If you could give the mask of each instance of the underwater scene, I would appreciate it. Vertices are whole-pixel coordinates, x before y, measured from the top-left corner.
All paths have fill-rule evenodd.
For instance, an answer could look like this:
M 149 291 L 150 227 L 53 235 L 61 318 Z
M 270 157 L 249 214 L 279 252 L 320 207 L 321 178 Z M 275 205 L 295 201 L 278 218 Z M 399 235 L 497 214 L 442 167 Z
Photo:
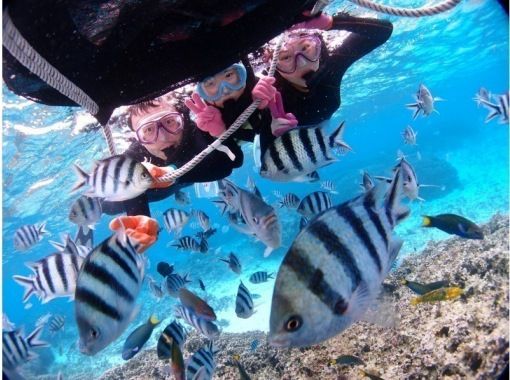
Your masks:
M 509 325 L 509 46 L 508 11 L 496 0 L 397 1 L 377 0 L 376 4 L 414 9 L 437 6 L 433 13 L 419 17 L 383 13 L 343 1 L 318 1 L 299 23 L 225 70 L 211 73 L 142 105 L 118 107 L 108 121 L 114 147 L 108 145 L 100 123 L 83 108 L 45 105 L 15 94 L 4 70 L 2 130 L 3 237 L 2 256 L 2 357 L 3 379 L 187 379 L 508 379 Z M 257 101 L 254 116 L 222 144 L 213 143 L 253 101 Z M 189 172 L 174 172 L 210 146 L 211 154 Z M 209 59 L 197 51 L 196 60 Z

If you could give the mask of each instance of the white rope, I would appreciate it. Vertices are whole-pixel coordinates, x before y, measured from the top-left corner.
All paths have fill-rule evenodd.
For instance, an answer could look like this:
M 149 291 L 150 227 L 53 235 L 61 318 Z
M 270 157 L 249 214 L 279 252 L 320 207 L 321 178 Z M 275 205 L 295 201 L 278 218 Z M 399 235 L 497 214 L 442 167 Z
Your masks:
M 248 119 L 257 108 L 260 103 L 260 100 L 256 100 L 251 103 L 226 131 L 215 140 L 212 144 L 208 145 L 205 149 L 184 165 L 172 172 L 156 179 L 157 182 L 173 182 L 191 170 L 205 158 L 209 154 L 216 149 L 227 139 L 241 127 Z M 268 76 L 274 76 L 276 65 L 283 41 L 283 37 L 281 37 L 277 44 L 273 58 L 269 69 Z
M 97 114 L 99 110 L 98 105 L 82 90 L 78 87 L 41 56 L 24 38 L 13 23 L 6 8 L 3 15 L 3 44 L 12 56 L 16 58 L 19 62 L 49 85 L 84 108 L 93 115 Z
M 436 15 L 448 11 L 452 9 L 459 4 L 463 0 L 447 0 L 441 3 L 434 6 L 426 6 L 421 8 L 413 9 L 397 7 L 386 6 L 377 4 L 370 0 L 347 0 L 353 3 L 362 7 L 366 8 L 382 13 L 403 17 L 422 17 Z
M 102 130 L 106 141 L 108 146 L 109 152 L 111 156 L 116 155 L 116 151 L 114 142 L 112 134 L 108 124 L 102 125 L 104 124 L 101 124 Z

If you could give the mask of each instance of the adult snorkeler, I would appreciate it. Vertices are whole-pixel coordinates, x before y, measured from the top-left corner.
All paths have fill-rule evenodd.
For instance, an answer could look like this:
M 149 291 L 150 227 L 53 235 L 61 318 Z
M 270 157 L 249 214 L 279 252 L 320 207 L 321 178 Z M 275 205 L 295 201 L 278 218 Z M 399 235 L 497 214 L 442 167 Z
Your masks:
M 343 76 L 349 67 L 355 62 L 387 41 L 392 33 L 393 27 L 389 21 L 367 18 L 354 17 L 344 13 L 340 13 L 334 16 L 324 14 L 293 26 L 286 36 L 278 58 L 275 86 L 282 95 L 284 108 L 288 112 L 292 112 L 299 121 L 300 125 L 315 125 L 330 119 L 334 112 L 338 110 L 341 104 L 340 87 Z M 340 30 L 352 32 L 334 51 L 329 52 L 325 42 L 320 34 L 309 31 L 300 31 L 301 29 Z M 284 126 L 287 120 L 282 120 Z
M 189 111 L 179 100 L 175 99 L 171 102 L 164 98 L 157 99 L 131 106 L 128 110 L 128 124 L 136 135 L 136 139 L 123 154 L 135 159 L 139 162 L 147 161 L 158 167 L 165 167 L 171 165 L 178 167 L 182 166 L 215 140 L 210 134 L 198 129 L 195 124 L 190 118 Z M 179 178 L 177 182 L 168 187 L 150 189 L 136 198 L 122 202 L 103 202 L 103 211 L 109 214 L 125 212 L 129 215 L 143 215 L 150 216 L 149 202 L 162 200 L 173 194 L 182 187 L 198 182 L 208 182 L 222 179 L 230 175 L 233 169 L 241 166 L 243 161 L 242 151 L 233 138 L 229 138 L 222 144 L 229 150 L 228 155 L 221 151 L 215 150 L 190 171 Z

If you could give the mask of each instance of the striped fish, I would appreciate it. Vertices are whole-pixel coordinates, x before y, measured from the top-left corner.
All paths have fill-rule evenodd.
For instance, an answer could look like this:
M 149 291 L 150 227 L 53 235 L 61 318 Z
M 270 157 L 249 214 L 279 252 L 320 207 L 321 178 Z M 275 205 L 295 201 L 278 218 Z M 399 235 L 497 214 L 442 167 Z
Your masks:
M 281 197 L 281 198 L 279 202 L 279 208 L 286 207 L 290 209 L 296 209 L 298 206 L 300 202 L 300 198 L 296 195 L 293 193 L 288 193 Z
M 79 226 L 86 226 L 91 229 L 100 219 L 102 214 L 102 208 L 101 203 L 99 198 L 88 197 L 86 196 L 80 196 L 72 205 L 69 214 L 69 220 L 73 223 Z
M 411 104 L 406 104 L 406 108 L 415 109 L 413 116 L 413 120 L 417 118 L 421 112 L 425 116 L 429 116 L 433 112 L 439 113 L 435 110 L 434 103 L 437 101 L 443 101 L 444 99 L 437 97 L 433 97 L 429 89 L 424 85 L 420 84 L 419 88 L 415 96 L 416 102 Z
M 208 380 L 212 379 L 213 372 L 216 366 L 214 359 L 216 352 L 212 342 L 208 342 L 205 347 L 200 348 L 197 352 L 195 352 L 189 360 L 186 367 L 186 380 Z
M 65 324 L 65 317 L 61 315 L 54 315 L 49 321 L 49 331 L 53 333 L 55 333 L 62 329 L 64 329 L 63 328 Z
M 344 122 L 329 136 L 326 135 L 321 127 L 301 128 L 296 128 L 289 131 L 274 140 L 265 151 L 260 172 L 260 176 L 276 181 L 281 181 L 285 182 L 301 178 L 315 171 L 320 168 L 330 164 L 338 160 L 332 154 L 332 149 L 336 147 L 345 150 L 352 150 L 342 139 L 344 127 Z
M 89 189 L 84 195 L 91 197 L 96 197 L 103 198 L 108 201 L 122 201 L 134 198 L 143 193 L 152 185 L 153 181 L 149 172 L 142 164 L 131 158 L 123 155 L 116 155 L 96 162 L 90 175 L 86 173 L 77 165 L 74 166 L 78 177 L 78 181 L 71 191 L 75 191 L 88 184 Z
M 180 250 L 185 250 L 195 252 L 201 252 L 201 246 L 193 237 L 189 236 L 184 236 L 177 240 L 176 244 L 174 244 L 170 245 Z
M 39 225 L 25 225 L 16 230 L 14 236 L 14 246 L 15 250 L 20 251 L 25 251 L 29 249 L 37 243 L 42 239 L 43 235 L 49 233 L 45 229 L 46 222 Z
M 158 340 L 157 347 L 157 354 L 159 359 L 167 359 L 171 357 L 172 347 L 172 342 L 175 342 L 182 348 L 187 336 L 187 334 L 184 328 L 178 321 L 175 320 L 165 328 L 161 334 Z
M 246 319 L 250 317 L 254 314 L 254 306 L 251 294 L 241 281 L 238 290 L 236 301 L 235 314 L 240 318 Z
M 490 111 L 485 120 L 485 123 L 487 123 L 499 115 L 499 121 L 497 121 L 501 124 L 507 124 L 509 121 L 509 102 L 510 92 L 496 96 L 496 103 L 491 102 L 480 98 L 480 102 Z
M 178 305 L 175 310 L 175 314 L 176 318 L 180 318 L 184 320 L 188 324 L 196 329 L 200 333 L 209 339 L 214 339 L 219 338 L 220 332 L 216 324 L 210 321 L 204 319 L 200 317 L 182 305 Z
M 314 219 L 297 236 L 286 255 L 277 275 L 271 307 L 269 341 L 272 346 L 287 347 L 307 346 L 317 344 L 338 334 L 355 322 L 359 320 L 379 293 L 383 281 L 389 272 L 403 242 L 392 234 L 394 227 L 409 214 L 409 209 L 401 204 L 402 172 L 398 168 L 390 186 L 382 182 L 367 193 L 328 210 Z
M 242 270 L 242 266 L 239 260 L 235 254 L 234 253 L 230 253 L 228 258 L 224 259 L 220 258 L 220 260 L 228 264 L 229 268 L 235 273 L 237 274 L 241 274 Z
M 412 127 L 411 126 L 407 126 L 401 134 L 404 140 L 404 143 L 408 145 L 417 145 L 416 141 L 418 133 L 414 131 Z
M 191 202 L 190 198 L 188 194 L 180 190 L 178 190 L 175 194 L 175 202 L 181 206 L 186 206 L 190 204 Z
M 269 275 L 266 271 L 259 271 L 252 274 L 249 279 L 250 282 L 256 284 L 257 284 L 269 281 L 267 280 L 270 279 L 274 279 L 274 273 L 270 273 Z
M 204 232 L 210 230 L 211 226 L 210 225 L 210 219 L 206 213 L 200 210 L 193 210 L 192 213 L 197 219 L 200 225 Z
M 62 243 L 53 241 L 49 241 L 55 248 L 61 252 L 65 251 L 66 252 L 76 254 L 82 257 L 82 258 L 86 257 L 91 250 L 86 246 L 79 245 L 74 241 L 72 239 L 69 234 L 61 234 Z
M 205 231 L 201 231 L 195 234 L 195 238 L 196 237 L 201 240 L 202 239 L 207 239 L 209 238 L 217 232 L 216 228 L 210 228 L 209 230 Z
M 79 342 L 80 351 L 87 355 L 93 355 L 102 350 L 121 335 L 135 316 L 138 310 L 135 306 L 135 301 L 141 289 L 144 275 L 144 262 L 129 238 L 123 231 L 119 231 L 102 242 L 87 256 L 80 271 L 77 282 L 75 297 L 75 313 L 80 337 Z
M 69 297 L 72 301 L 74 298 L 78 274 L 83 263 L 84 258 L 78 254 L 78 251 L 72 240 L 68 240 L 68 245 L 63 251 L 55 253 L 35 262 L 30 262 L 24 263 L 35 273 L 29 277 L 25 277 L 16 275 L 12 277 L 16 282 L 25 287 L 25 292 L 23 296 L 24 304 L 33 294 L 37 295 L 43 304 L 59 297 Z M 74 245 L 74 248 L 68 248 Z
M 79 227 L 74 240 L 78 246 L 84 246 L 91 250 L 94 246 L 93 230 L 85 226 L 79 226 Z
M 166 229 L 170 234 L 173 230 L 178 237 L 181 234 L 182 230 L 186 224 L 189 220 L 190 215 L 185 211 L 178 209 L 174 208 L 170 208 L 163 213 L 164 224 Z
M 482 102 L 483 99 L 486 102 L 490 102 L 492 95 L 488 90 L 483 87 L 481 87 L 478 92 L 479 93 L 476 93 L 474 98 L 473 99 L 477 104 L 478 108 L 481 105 L 485 106 Z
M 297 209 L 298 212 L 306 218 L 312 218 L 316 215 L 332 207 L 332 202 L 329 193 L 318 191 L 310 194 L 302 199 Z
M 177 298 L 179 297 L 179 291 L 181 288 L 186 286 L 186 284 L 191 282 L 188 278 L 188 274 L 185 274 L 184 277 L 183 277 L 176 273 L 175 273 L 168 275 L 165 279 L 166 289 L 167 291 L 172 297 Z
M 330 180 L 327 180 L 321 183 L 321 188 L 333 194 L 338 194 L 338 192 L 336 190 L 336 186 L 334 182 Z
M 41 334 L 44 326 L 42 325 L 37 327 L 32 333 L 25 337 L 22 331 L 20 330 L 7 331 L 3 330 L 2 335 L 2 360 L 3 368 L 10 370 L 14 369 L 28 361 L 34 357 L 31 349 L 36 348 L 49 347 L 48 343 L 39 340 Z
M 364 171 L 361 172 L 362 176 L 362 183 L 360 183 L 360 185 L 364 192 L 367 192 L 375 186 L 374 180 L 372 178 L 369 174 L 368 172 Z

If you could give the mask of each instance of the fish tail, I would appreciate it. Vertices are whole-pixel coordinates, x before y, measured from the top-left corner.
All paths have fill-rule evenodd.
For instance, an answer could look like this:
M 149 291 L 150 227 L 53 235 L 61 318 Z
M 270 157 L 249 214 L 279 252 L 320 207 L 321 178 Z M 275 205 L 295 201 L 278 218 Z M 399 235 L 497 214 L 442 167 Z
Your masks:
M 79 189 L 84 186 L 87 182 L 88 181 L 89 175 L 81 169 L 78 165 L 74 164 L 74 169 L 78 177 L 78 179 L 74 186 L 71 190 L 71 192 L 73 192 Z
M 411 299 L 410 304 L 414 306 L 415 306 L 420 303 L 420 297 L 414 297 L 416 298 Z
M 47 222 L 44 222 L 38 227 L 38 231 L 40 235 L 47 234 L 49 234 L 49 232 L 45 229 L 46 225 Z
M 495 104 L 487 101 L 481 98 L 480 102 L 490 111 L 485 120 L 485 123 L 487 123 L 491 120 L 502 113 L 498 105 Z
M 419 114 L 422 109 L 420 103 L 414 103 L 410 104 L 406 104 L 406 107 L 410 109 L 415 109 L 415 111 L 413 115 L 413 120 L 415 120 Z
M 274 277 L 275 273 L 270 273 L 270 275 L 269 273 L 267 277 L 273 279 L 274 279 Z
M 395 172 L 388 192 L 385 201 L 386 207 L 390 212 L 393 217 L 393 224 L 395 225 L 408 216 L 410 212 L 409 208 L 401 203 L 403 187 L 403 176 L 402 171 L 399 167 Z
M 423 215 L 422 227 L 432 227 L 432 218 L 429 216 L 427 216 Z
M 352 151 L 352 148 L 346 143 L 342 140 L 344 130 L 345 126 L 345 121 L 342 121 L 342 122 L 338 128 L 329 136 L 329 146 L 332 147 L 338 147 L 346 151 Z
M 35 287 L 33 279 L 30 277 L 26 277 L 15 275 L 14 274 L 13 278 L 18 284 L 22 285 L 25 289 L 25 290 L 22 301 L 24 304 L 31 296 L 31 295 L 35 293 Z
M 36 327 L 36 328 L 26 339 L 28 346 L 33 348 L 40 347 L 48 347 L 50 346 L 47 342 L 41 341 L 39 339 L 42 333 L 42 332 L 44 325 L 43 325 Z

